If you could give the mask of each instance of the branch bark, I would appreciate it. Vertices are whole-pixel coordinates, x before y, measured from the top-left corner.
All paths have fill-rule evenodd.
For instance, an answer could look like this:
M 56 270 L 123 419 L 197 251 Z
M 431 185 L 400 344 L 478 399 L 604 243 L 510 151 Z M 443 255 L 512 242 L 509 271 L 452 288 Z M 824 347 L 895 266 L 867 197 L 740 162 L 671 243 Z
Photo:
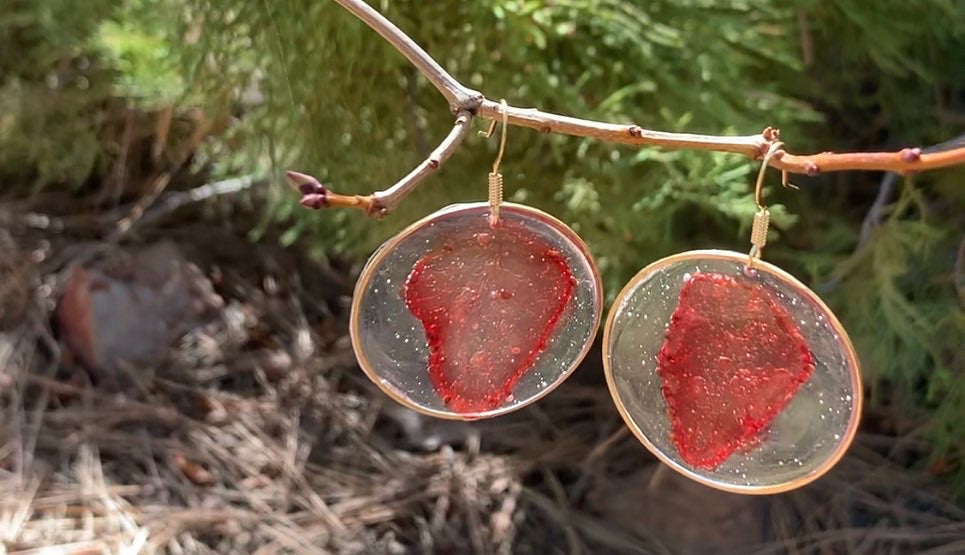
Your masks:
M 307 174 L 291 171 L 286 172 L 287 178 L 302 194 L 301 204 L 307 208 L 316 209 L 328 207 L 348 207 L 361 209 L 371 216 L 382 217 L 394 210 L 405 196 L 413 190 L 426 178 L 440 167 L 452 154 L 466 137 L 471 126 L 472 114 L 466 110 L 458 113 L 452 130 L 430 154 L 425 160 L 390 188 L 368 195 L 343 195 L 330 191 L 315 178 Z
M 501 103 L 487 99 L 479 92 L 464 86 L 398 27 L 362 0 L 334 0 L 379 34 L 402 54 L 446 98 L 453 113 L 458 115 L 453 131 L 423 163 L 391 188 L 369 195 L 343 196 L 328 191 L 311 176 L 289 171 L 289 178 L 303 193 L 302 204 L 308 207 L 343 206 L 362 208 L 371 215 L 383 216 L 392 211 L 402 198 L 448 158 L 466 136 L 472 116 L 476 116 L 495 121 L 502 121 Z M 507 110 L 507 124 L 535 129 L 545 133 L 557 133 L 597 139 L 621 144 L 654 146 L 676 149 L 693 149 L 741 154 L 755 160 L 763 159 L 772 144 L 779 140 L 779 129 L 768 127 L 756 135 L 728 136 L 677 133 L 649 130 L 637 125 L 609 123 L 544 112 L 537 109 L 509 106 Z M 959 141 L 945 150 L 925 153 L 919 148 L 906 148 L 896 152 L 840 153 L 825 152 L 808 155 L 792 155 L 781 146 L 767 162 L 770 166 L 788 173 L 815 175 L 822 172 L 853 170 L 878 170 L 903 174 L 965 164 L 965 141 Z
M 452 154 L 465 138 L 470 130 L 472 116 L 467 110 L 459 113 L 453 128 L 434 151 L 419 165 L 407 175 L 389 189 L 375 193 L 373 197 L 375 205 L 383 215 L 394 210 L 401 200 L 429 175 L 439 168 Z
M 433 58 L 407 35 L 380 13 L 361 0 L 334 0 L 378 33 L 397 50 L 425 76 L 446 99 L 449 103 L 451 111 L 455 114 L 462 110 L 474 113 L 476 108 L 483 100 L 483 94 L 466 87 L 451 75 Z

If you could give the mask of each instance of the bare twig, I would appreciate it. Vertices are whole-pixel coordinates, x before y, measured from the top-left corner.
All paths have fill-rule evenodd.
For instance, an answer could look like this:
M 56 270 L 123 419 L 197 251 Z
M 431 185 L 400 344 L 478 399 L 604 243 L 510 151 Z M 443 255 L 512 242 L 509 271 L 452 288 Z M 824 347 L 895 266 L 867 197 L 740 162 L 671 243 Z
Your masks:
M 857 251 L 862 249 L 870 239 L 874 229 L 879 226 L 885 214 L 887 206 L 891 201 L 898 175 L 890 172 L 883 177 L 879 190 L 874 201 L 866 214 L 862 224 L 858 245 L 855 250 Z
M 452 130 L 432 153 L 414 169 L 390 188 L 370 195 L 341 195 L 330 191 L 323 186 L 313 177 L 303 173 L 288 171 L 287 176 L 290 182 L 299 189 L 303 196 L 301 204 L 309 208 L 316 209 L 327 207 L 348 207 L 364 209 L 369 215 L 378 216 L 385 215 L 394 210 L 401 200 L 429 175 L 439 168 L 444 161 L 448 159 L 468 134 L 472 117 L 468 111 L 463 111 L 458 114 Z
M 199 111 L 193 114 L 198 121 L 190 136 L 182 147 L 177 160 L 172 169 L 166 171 L 158 176 L 155 180 L 151 190 L 135 204 L 128 216 L 118 222 L 115 230 L 112 234 L 110 240 L 115 241 L 130 231 L 136 221 L 140 219 L 148 208 L 153 204 L 170 183 L 172 176 L 187 163 L 201 142 L 208 134 L 214 122 Z
M 378 33 L 394 47 L 430 81 L 448 101 L 453 114 L 468 109 L 472 114 L 483 99 L 482 94 L 465 87 L 448 72 L 410 37 L 377 11 L 361 0 L 334 0 Z
M 108 241 L 115 241 L 135 227 L 151 223 L 188 204 L 202 201 L 213 197 L 237 193 L 246 190 L 256 183 L 256 178 L 252 176 L 240 176 L 206 184 L 187 191 L 170 192 L 158 202 L 146 210 L 141 217 L 130 221 L 128 227 L 115 229 L 108 237 Z
M 606 123 L 545 112 L 532 108 L 522 108 L 510 106 L 507 111 L 507 120 L 509 124 L 538 130 L 544 133 L 557 133 L 598 139 L 622 144 L 662 146 L 672 148 L 710 150 L 743 154 L 752 157 L 761 157 L 768 147 L 773 130 L 767 129 L 763 134 L 727 137 L 721 136 L 665 132 L 648 130 L 636 125 Z M 479 107 L 478 116 L 488 119 L 502 121 L 501 103 L 485 99 Z
M 371 195 L 338 195 L 326 189 L 314 178 L 304 174 L 290 173 L 289 178 L 301 189 L 304 196 L 302 204 L 311 208 L 334 206 L 362 208 L 371 215 L 382 216 L 392 211 L 401 199 L 443 161 L 461 141 L 468 129 L 468 120 L 474 115 L 495 121 L 503 118 L 500 104 L 463 85 L 405 33 L 362 0 L 334 0 L 378 33 L 401 53 L 446 98 L 453 113 L 460 114 L 453 131 L 428 160 L 390 189 Z M 706 135 L 652 131 L 633 124 L 616 124 L 578 118 L 509 105 L 506 116 L 508 124 L 550 132 L 593 138 L 622 144 L 655 146 L 677 149 L 694 149 L 741 154 L 756 160 L 763 158 L 769 147 L 779 139 L 779 130 L 768 126 L 760 134 L 741 136 Z M 965 144 L 941 152 L 924 153 L 918 148 L 906 148 L 896 152 L 840 153 L 823 152 L 810 155 L 794 155 L 779 147 L 768 162 L 770 166 L 785 172 L 812 175 L 822 172 L 853 170 L 881 170 L 903 174 L 961 164 L 965 164 Z

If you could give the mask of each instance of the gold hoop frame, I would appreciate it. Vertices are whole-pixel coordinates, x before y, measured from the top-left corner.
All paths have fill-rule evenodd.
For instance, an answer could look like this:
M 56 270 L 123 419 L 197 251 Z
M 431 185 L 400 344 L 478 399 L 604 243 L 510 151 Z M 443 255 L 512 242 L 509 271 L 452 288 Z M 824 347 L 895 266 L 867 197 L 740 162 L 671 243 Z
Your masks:
M 669 457 L 651 441 L 629 413 L 618 389 L 611 362 L 610 343 L 613 324 L 621 306 L 640 283 L 671 265 L 692 260 L 711 260 L 724 261 L 746 266 L 748 254 L 722 250 L 695 250 L 672 255 L 653 262 L 637 273 L 623 288 L 615 299 L 610 309 L 603 333 L 603 364 L 608 388 L 618 411 L 626 424 L 641 443 L 662 462 L 684 476 L 707 486 L 732 493 L 760 495 L 780 493 L 801 487 L 821 477 L 837 463 L 848 449 L 856 433 L 863 402 L 863 396 L 859 362 L 850 339 L 845 330 L 834 314 L 816 294 L 789 273 L 763 260 L 755 260 L 753 270 L 765 273 L 794 289 L 800 296 L 813 302 L 825 315 L 830 326 L 838 336 L 849 367 L 852 391 L 851 412 L 846 429 L 831 455 L 815 469 L 808 473 L 788 481 L 772 485 L 741 485 L 717 481 L 697 473 Z
M 515 214 L 532 217 L 546 224 L 574 245 L 591 270 L 596 308 L 590 333 L 580 353 L 554 381 L 527 400 L 466 417 L 454 412 L 430 408 L 415 402 L 392 386 L 377 373 L 366 356 L 361 344 L 360 308 L 365 290 L 380 264 L 398 245 L 433 222 L 443 217 L 470 211 L 486 211 L 491 208 L 487 202 L 450 205 L 415 222 L 384 243 L 373 253 L 360 274 L 354 291 L 350 316 L 350 336 L 357 361 L 369 379 L 390 398 L 401 405 L 425 415 L 448 420 L 475 420 L 500 416 L 518 410 L 535 402 L 549 394 L 567 379 L 585 358 L 597 336 L 602 318 L 603 298 L 601 278 L 597 266 L 586 245 L 576 233 L 560 220 L 540 210 L 528 206 L 506 202 L 499 204 L 503 216 Z

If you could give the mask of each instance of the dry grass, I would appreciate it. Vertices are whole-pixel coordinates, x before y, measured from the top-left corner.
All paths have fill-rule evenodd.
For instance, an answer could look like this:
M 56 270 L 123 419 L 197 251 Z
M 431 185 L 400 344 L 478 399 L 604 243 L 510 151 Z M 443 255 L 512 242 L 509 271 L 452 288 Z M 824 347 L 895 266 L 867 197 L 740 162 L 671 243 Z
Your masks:
M 222 222 L 238 220 L 238 213 L 212 215 L 213 224 L 197 223 L 201 210 L 175 227 L 161 218 L 138 232 L 128 243 L 171 238 L 209 273 L 221 275 L 216 286 L 226 302 L 221 316 L 187 334 L 158 368 L 128 368 L 134 387 L 117 395 L 91 385 L 85 374 L 65 370 L 48 317 L 69 261 L 107 255 L 118 246 L 81 243 L 82 231 L 30 224 L 24 210 L 1 210 L 7 234 L 4 253 L 4 291 L 21 291 L 21 299 L 6 298 L 19 312 L 0 335 L 0 543 L 7 553 L 602 553 L 965 553 L 965 512 L 920 473 L 902 468 L 920 448 L 910 440 L 865 434 L 833 473 L 800 491 L 764 499 L 727 495 L 691 484 L 660 468 L 624 430 L 592 361 L 563 387 L 536 406 L 507 417 L 471 425 L 427 420 L 392 404 L 368 385 L 357 368 L 345 334 L 346 279 L 340 273 L 269 245 L 251 245 Z

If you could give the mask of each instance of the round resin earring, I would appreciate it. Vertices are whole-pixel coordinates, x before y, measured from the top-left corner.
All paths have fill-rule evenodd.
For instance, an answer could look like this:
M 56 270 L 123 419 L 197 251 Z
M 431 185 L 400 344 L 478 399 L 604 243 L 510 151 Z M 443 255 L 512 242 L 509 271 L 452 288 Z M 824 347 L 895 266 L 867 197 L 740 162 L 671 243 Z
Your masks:
M 773 143 L 758 175 L 755 198 L 759 209 L 754 218 L 750 254 L 719 250 L 690 251 L 661 259 L 641 270 L 618 294 L 603 331 L 604 365 L 609 390 L 623 418 L 638 439 L 660 460 L 691 479 L 722 490 L 753 494 L 775 493 L 797 488 L 821 476 L 841 458 L 855 434 L 860 412 L 862 393 L 858 360 L 844 328 L 817 295 L 791 275 L 760 259 L 770 216 L 761 199 L 761 189 L 767 162 L 780 143 Z
M 350 334 L 357 359 L 369 378 L 394 400 L 423 414 L 452 419 L 477 419 L 505 414 L 538 400 L 560 384 L 584 358 L 596 335 L 602 312 L 602 294 L 599 274 L 584 242 L 562 222 L 534 208 L 502 202 L 502 177 L 498 171 L 505 143 L 505 110 L 499 154 L 489 176 L 489 202 L 451 205 L 415 223 L 382 245 L 370 258 L 358 279 L 351 309 Z

